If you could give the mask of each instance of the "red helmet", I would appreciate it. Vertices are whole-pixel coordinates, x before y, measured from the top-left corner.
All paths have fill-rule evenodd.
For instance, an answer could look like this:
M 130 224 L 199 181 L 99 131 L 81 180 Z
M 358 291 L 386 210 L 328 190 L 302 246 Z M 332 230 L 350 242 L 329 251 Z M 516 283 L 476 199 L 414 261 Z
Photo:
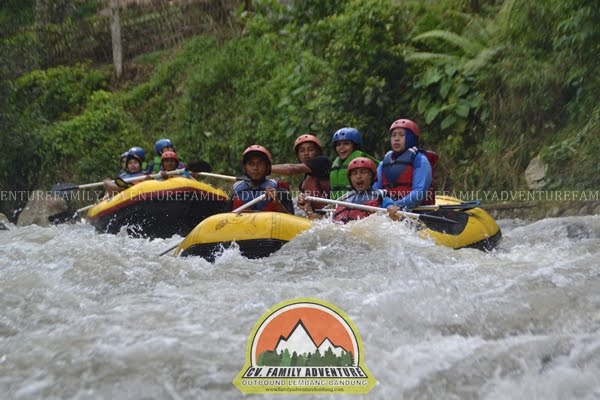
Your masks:
M 161 157 L 161 161 L 168 159 L 174 159 L 178 162 L 179 161 L 178 157 L 176 153 L 172 151 L 166 151 L 162 153 Z
M 294 144 L 294 152 L 297 153 L 297 149 L 299 145 L 304 143 L 311 142 L 316 144 L 321 152 L 322 150 L 322 146 L 320 140 L 315 136 L 311 134 L 304 134 L 297 138 Z
M 268 176 L 271 172 L 272 157 L 270 152 L 266 147 L 259 145 L 251 145 L 244 151 L 243 155 L 242 164 L 246 164 L 248 157 L 254 153 L 262 154 L 267 160 L 267 174 Z
M 352 170 L 360 168 L 365 168 L 369 169 L 372 173 L 373 177 L 373 182 L 375 182 L 377 178 L 377 167 L 374 161 L 369 158 L 365 157 L 358 157 L 351 161 L 347 168 L 347 172 L 348 178 Z
M 411 120 L 407 119 L 397 119 L 399 120 L 394 121 L 390 127 L 389 129 L 389 133 L 391 133 L 393 129 L 397 128 L 401 128 L 408 129 L 414 133 L 417 137 L 420 137 L 420 130 L 416 123 Z
M 247 148 L 246 149 L 243 154 L 243 163 L 245 163 L 247 158 L 248 154 L 256 152 L 265 155 L 270 163 L 272 163 L 272 158 L 271 154 L 268 149 L 263 146 L 259 145 L 252 145 Z

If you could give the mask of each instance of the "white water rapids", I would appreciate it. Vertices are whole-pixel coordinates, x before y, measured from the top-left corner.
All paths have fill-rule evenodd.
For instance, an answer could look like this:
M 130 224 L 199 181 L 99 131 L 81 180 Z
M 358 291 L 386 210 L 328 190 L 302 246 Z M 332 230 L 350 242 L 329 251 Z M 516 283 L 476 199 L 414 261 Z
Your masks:
M 292 241 L 268 259 L 250 260 L 241 257 L 236 249 L 227 250 L 213 265 L 197 257 L 183 259 L 156 255 L 182 238 L 148 240 L 96 233 L 88 224 L 66 225 L 45 228 L 30 226 L 0 232 L 0 397 L 7 399 L 202 399 L 243 398 L 231 382 L 244 365 L 247 339 L 256 321 L 274 304 L 295 297 L 314 297 L 333 303 L 351 318 L 363 339 L 365 363 L 379 384 L 364 398 L 394 399 L 600 399 L 600 216 L 557 218 L 531 222 L 502 220 L 503 239 L 498 249 L 490 253 L 470 249 L 456 250 L 440 247 L 418 237 L 402 223 L 387 221 L 385 217 L 374 216 L 342 227 L 321 223 Z

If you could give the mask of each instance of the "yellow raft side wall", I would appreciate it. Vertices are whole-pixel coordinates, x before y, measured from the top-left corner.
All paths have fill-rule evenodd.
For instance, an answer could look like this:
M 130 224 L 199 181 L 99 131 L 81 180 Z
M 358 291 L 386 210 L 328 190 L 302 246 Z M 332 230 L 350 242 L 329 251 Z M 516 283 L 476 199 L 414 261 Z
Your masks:
M 276 239 L 286 241 L 290 241 L 298 234 L 310 228 L 311 222 L 304 218 L 281 213 L 270 212 L 240 213 L 239 214 L 231 213 L 218 214 L 207 218 L 199 224 L 194 229 L 177 248 L 176 255 L 193 245 L 197 245 L 238 241 L 264 239 Z M 428 229 L 424 229 L 418 234 L 422 237 L 432 237 L 437 244 L 457 249 L 472 246 L 498 234 L 500 229 L 494 219 L 480 207 L 465 211 L 469 216 L 465 229 L 459 235 L 446 234 Z M 440 195 L 436 202 L 438 205 L 455 204 L 462 203 L 459 199 Z
M 251 213 L 224 213 L 211 216 L 202 221 L 185 239 L 178 247 L 175 254 L 179 255 L 182 251 L 193 245 L 237 241 L 264 239 L 275 239 L 285 241 L 289 241 L 302 232 L 311 228 L 311 222 L 305 218 L 277 212 L 255 212 Z
M 139 196 L 158 191 L 162 191 L 175 190 L 183 188 L 190 188 L 206 192 L 224 199 L 228 198 L 227 194 L 223 191 L 205 183 L 190 179 L 179 177 L 160 181 L 158 180 L 150 180 L 141 182 L 121 192 L 110 199 L 102 201 L 97 205 L 89 210 L 87 214 L 89 218 L 93 219 L 97 215 L 103 212 L 119 205 Z
M 428 229 L 421 231 L 420 235 L 423 237 L 431 237 L 437 245 L 442 245 L 456 249 L 473 245 L 497 234 L 501 230 L 496 222 L 487 212 L 480 208 L 476 208 L 465 211 L 470 217 L 464 230 L 458 235 L 446 234 Z M 436 205 L 461 204 L 461 200 L 448 196 L 436 196 Z

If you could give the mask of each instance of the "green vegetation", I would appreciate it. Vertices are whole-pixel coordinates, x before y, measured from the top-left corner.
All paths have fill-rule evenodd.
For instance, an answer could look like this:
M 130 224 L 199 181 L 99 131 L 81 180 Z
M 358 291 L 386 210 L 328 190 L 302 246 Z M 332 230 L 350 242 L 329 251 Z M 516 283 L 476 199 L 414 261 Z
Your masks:
M 225 40 L 214 37 L 194 37 L 182 46 L 130 60 L 127 68 L 144 73 L 115 86 L 107 65 L 79 64 L 21 73 L 12 78 L 10 60 L 0 63 L 0 76 L 7 77 L 0 85 L 0 135 L 5 151 L 0 168 L 0 190 L 26 190 L 49 186 L 58 181 L 91 182 L 115 174 L 119 155 L 130 146 L 141 145 L 151 154 L 154 141 L 165 136 L 173 140 L 184 160 L 207 159 L 217 173 L 238 174 L 240 154 L 248 144 L 259 143 L 270 148 L 277 163 L 295 160 L 291 146 L 296 135 L 311 131 L 319 135 L 333 156 L 329 140 L 336 128 L 353 125 L 362 131 L 367 151 L 381 157 L 388 148 L 387 130 L 392 121 L 404 116 L 415 120 L 421 127 L 426 146 L 441 154 L 436 180 L 439 189 L 494 190 L 525 189 L 523 173 L 530 160 L 538 154 L 549 163 L 549 189 L 586 189 L 599 187 L 600 115 L 600 9 L 583 0 L 553 0 L 534 2 L 519 0 L 441 1 L 327 0 L 292 1 L 288 7 L 274 0 L 254 0 L 252 12 L 238 15 L 244 34 Z M 0 8 L 0 21 L 25 24 L 35 22 L 35 15 L 22 10 L 11 16 L 9 8 Z M 69 17 L 90 14 L 95 2 L 81 2 L 83 10 L 68 9 Z M 2 30 L 1 45 L 9 50 L 17 44 L 6 30 Z M 6 213 L 12 205 L 3 203 L 1 211 Z

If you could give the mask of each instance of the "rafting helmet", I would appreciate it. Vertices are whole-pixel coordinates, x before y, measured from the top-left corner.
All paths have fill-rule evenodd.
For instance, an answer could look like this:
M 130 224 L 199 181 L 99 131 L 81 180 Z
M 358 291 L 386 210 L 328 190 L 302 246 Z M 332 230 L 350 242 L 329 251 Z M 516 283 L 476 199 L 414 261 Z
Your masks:
M 172 147 L 174 152 L 175 150 L 173 143 L 168 139 L 161 139 L 157 141 L 156 140 L 154 147 L 157 155 L 161 155 L 162 150 L 166 147 Z
M 315 143 L 321 152 L 322 152 L 322 145 L 319 139 L 315 136 L 311 134 L 304 134 L 297 138 L 294 144 L 294 151 L 297 155 L 298 149 L 298 148 L 301 144 L 309 142 Z
M 362 142 L 362 138 L 360 132 L 355 128 L 345 127 L 336 131 L 333 136 L 332 141 L 335 148 L 335 142 L 346 140 L 350 141 L 356 144 L 356 148 L 360 148 Z
M 133 157 L 137 158 L 142 164 L 145 160 L 145 152 L 143 148 L 135 146 L 130 148 L 127 153 L 127 158 Z
M 407 149 L 413 147 L 418 146 L 419 142 L 420 134 L 420 130 L 416 123 L 411 120 L 407 119 L 400 119 L 393 122 L 389 130 L 390 136 L 394 129 L 399 128 L 403 128 L 405 131 L 405 148 Z
M 179 160 L 177 154 L 173 151 L 165 151 L 161 156 L 161 162 L 164 160 L 169 159 L 173 159 L 179 162 Z
M 265 158 L 267 162 L 267 174 L 268 176 L 271 172 L 272 158 L 271 154 L 267 148 L 263 146 L 259 145 L 252 145 L 245 149 L 243 155 L 242 164 L 245 165 L 249 157 L 253 154 L 259 154 Z
M 377 181 L 377 167 L 374 161 L 369 158 L 365 157 L 358 157 L 351 161 L 347 168 L 347 175 L 349 180 L 351 171 L 355 169 L 362 168 L 366 168 L 370 170 L 372 174 L 372 183 Z

